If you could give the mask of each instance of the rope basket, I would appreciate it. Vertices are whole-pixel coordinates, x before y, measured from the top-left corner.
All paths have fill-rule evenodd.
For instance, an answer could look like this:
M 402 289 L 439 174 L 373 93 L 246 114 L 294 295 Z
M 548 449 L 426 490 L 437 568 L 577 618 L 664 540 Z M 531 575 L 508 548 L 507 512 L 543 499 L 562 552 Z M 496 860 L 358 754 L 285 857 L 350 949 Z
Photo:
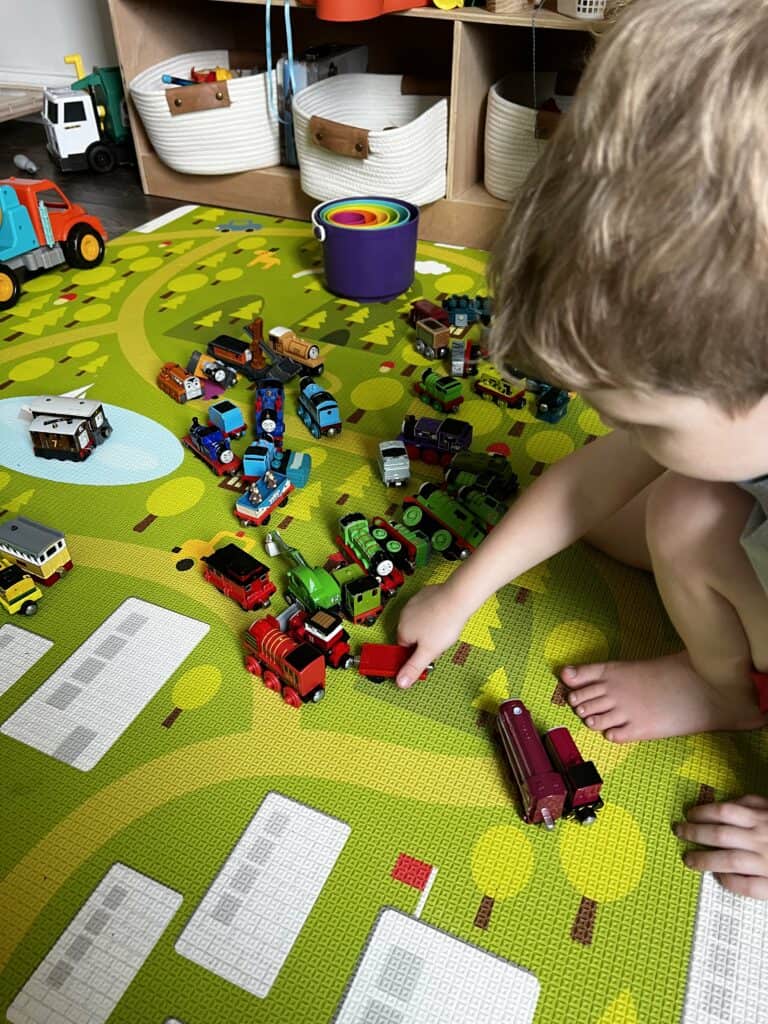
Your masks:
M 228 51 L 212 50 L 187 53 L 154 65 L 137 75 L 129 84 L 131 97 L 158 157 L 171 168 L 182 173 L 208 175 L 233 173 L 276 165 L 280 162 L 279 124 L 269 116 L 267 93 L 267 75 L 263 73 L 224 81 L 177 87 L 166 87 L 162 81 L 163 74 L 184 78 L 188 77 L 191 67 L 231 67 Z
M 509 200 L 523 183 L 546 146 L 546 141 L 536 137 L 537 111 L 533 105 L 532 78 L 529 72 L 511 74 L 493 85 L 489 91 L 488 97 L 485 132 L 485 161 L 484 184 L 490 194 L 500 199 Z M 553 95 L 556 78 L 555 73 L 537 73 L 536 78 L 537 101 L 540 103 Z
M 446 183 L 448 102 L 444 97 L 404 94 L 402 75 L 344 74 L 317 82 L 296 94 L 293 103 L 294 130 L 303 192 L 319 200 L 381 194 L 392 195 L 418 206 L 437 200 L 445 195 Z

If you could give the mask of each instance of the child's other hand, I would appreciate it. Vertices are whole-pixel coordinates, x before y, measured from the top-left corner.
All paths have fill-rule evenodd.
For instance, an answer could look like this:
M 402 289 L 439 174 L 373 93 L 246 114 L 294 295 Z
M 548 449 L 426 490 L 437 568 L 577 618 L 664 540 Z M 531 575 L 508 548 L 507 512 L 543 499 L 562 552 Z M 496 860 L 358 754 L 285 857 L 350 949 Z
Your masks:
M 690 851 L 684 855 L 684 863 L 693 870 L 713 872 L 724 887 L 738 894 L 760 899 L 768 899 L 768 798 L 756 795 L 746 795 L 734 801 L 704 804 L 691 808 L 687 815 L 687 822 L 678 823 L 672 828 L 677 837 L 710 849 Z
M 442 585 L 427 586 L 418 593 L 406 604 L 401 613 L 398 628 L 397 642 L 404 645 L 416 645 L 409 659 L 402 667 L 396 678 L 397 685 L 401 688 L 409 688 L 428 665 L 457 640 L 465 621 L 455 602 Z

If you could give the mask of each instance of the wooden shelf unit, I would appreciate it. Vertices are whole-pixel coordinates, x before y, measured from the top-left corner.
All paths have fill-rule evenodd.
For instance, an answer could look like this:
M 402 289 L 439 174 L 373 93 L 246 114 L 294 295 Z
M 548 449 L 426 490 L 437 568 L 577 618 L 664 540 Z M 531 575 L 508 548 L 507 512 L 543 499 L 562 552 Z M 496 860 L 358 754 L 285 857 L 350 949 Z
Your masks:
M 369 71 L 379 73 L 406 73 L 451 82 L 449 125 L 447 196 L 421 209 L 420 237 L 450 244 L 490 248 L 506 215 L 506 204 L 489 195 L 483 187 L 483 157 L 485 109 L 489 86 L 509 71 L 531 69 L 531 15 L 521 2 L 521 13 L 495 14 L 475 7 L 444 12 L 430 6 L 351 24 L 317 20 L 313 7 L 291 7 L 295 52 L 322 42 L 365 43 L 369 48 Z M 265 0 L 109 0 L 118 55 L 125 83 L 147 67 L 183 52 L 205 49 L 263 49 Z M 129 98 L 128 105 L 144 193 L 192 202 L 307 220 L 316 201 L 301 192 L 298 171 L 281 166 L 229 175 L 200 176 L 177 173 L 158 160 Z M 589 24 L 561 17 L 547 10 L 536 14 L 536 57 L 539 70 L 554 69 L 580 59 L 590 45 Z M 273 54 L 284 51 L 283 11 L 271 10 Z M 283 6 L 281 0 L 272 0 L 275 8 Z

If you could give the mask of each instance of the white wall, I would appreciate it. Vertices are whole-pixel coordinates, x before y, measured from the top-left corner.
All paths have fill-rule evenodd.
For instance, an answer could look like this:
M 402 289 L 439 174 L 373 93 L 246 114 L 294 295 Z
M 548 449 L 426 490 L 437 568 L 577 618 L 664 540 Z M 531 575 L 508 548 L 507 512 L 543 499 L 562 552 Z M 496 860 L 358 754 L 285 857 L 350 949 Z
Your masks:
M 80 52 L 87 74 L 95 66 L 114 65 L 117 61 L 108 9 L 107 0 L 0 0 L 0 22 L 4 26 L 0 36 L 0 84 L 65 85 L 75 79 L 74 69 L 63 62 L 64 55 Z

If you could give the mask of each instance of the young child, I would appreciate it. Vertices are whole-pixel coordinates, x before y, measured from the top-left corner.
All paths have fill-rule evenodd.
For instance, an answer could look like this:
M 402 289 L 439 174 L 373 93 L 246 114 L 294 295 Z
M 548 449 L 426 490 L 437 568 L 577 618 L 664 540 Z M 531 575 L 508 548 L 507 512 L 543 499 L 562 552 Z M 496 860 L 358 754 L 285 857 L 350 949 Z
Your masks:
M 396 680 L 403 688 L 458 638 L 465 621 L 498 588 L 581 537 L 622 562 L 653 572 L 666 609 L 685 647 L 679 654 L 644 662 L 592 664 L 562 669 L 570 704 L 588 727 L 619 743 L 713 730 L 754 729 L 766 724 L 752 675 L 768 671 L 768 136 L 768 0 L 637 0 L 596 48 L 577 99 L 515 203 L 494 256 L 491 273 L 496 299 L 491 355 L 499 366 L 514 366 L 580 393 L 614 431 L 553 465 L 522 496 L 475 553 L 443 585 L 426 588 L 406 605 L 400 619 L 399 642 L 417 646 Z M 727 889 L 768 899 L 768 798 L 747 795 L 737 801 L 694 807 L 675 834 L 708 849 L 686 854 L 688 867 L 715 872 Z

